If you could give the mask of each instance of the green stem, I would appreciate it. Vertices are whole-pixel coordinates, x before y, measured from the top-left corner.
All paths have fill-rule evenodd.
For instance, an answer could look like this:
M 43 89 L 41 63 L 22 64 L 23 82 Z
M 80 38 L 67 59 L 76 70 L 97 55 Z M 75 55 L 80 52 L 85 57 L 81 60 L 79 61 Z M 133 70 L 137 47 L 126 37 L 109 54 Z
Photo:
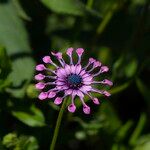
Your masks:
M 87 3 L 86 7 L 91 9 L 93 4 L 93 1 L 95 0 L 88 0 Z
M 108 11 L 103 20 L 100 24 L 97 29 L 97 34 L 100 35 L 104 30 L 111 19 L 114 13 L 118 7 L 117 3 L 115 3 L 115 5 L 114 3 L 109 11 Z
M 54 150 L 55 149 L 55 145 L 57 140 L 58 135 L 61 122 L 62 118 L 65 108 L 67 100 L 64 100 L 60 110 L 58 116 L 55 128 L 52 140 L 50 147 L 50 150 Z

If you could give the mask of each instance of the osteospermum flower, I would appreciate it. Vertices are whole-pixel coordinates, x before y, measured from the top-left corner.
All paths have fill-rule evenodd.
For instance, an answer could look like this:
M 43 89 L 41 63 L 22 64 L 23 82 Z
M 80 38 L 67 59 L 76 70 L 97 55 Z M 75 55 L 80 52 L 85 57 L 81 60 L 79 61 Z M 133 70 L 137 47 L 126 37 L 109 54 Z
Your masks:
M 62 56 L 62 53 L 58 52 L 57 53 L 51 52 L 51 54 L 55 57 L 56 57 L 60 64 L 60 66 L 53 62 L 49 55 L 44 57 L 43 56 L 43 60 L 44 64 L 40 64 L 36 66 L 36 70 L 42 73 L 35 75 L 35 79 L 39 81 L 36 85 L 36 88 L 43 91 L 39 94 L 39 99 L 42 100 L 48 99 L 55 98 L 54 103 L 57 105 L 61 104 L 64 99 L 68 96 L 72 97 L 71 98 L 71 102 L 68 107 L 68 111 L 73 113 L 76 109 L 76 106 L 74 102 L 76 97 L 80 97 L 79 98 L 83 106 L 83 112 L 86 114 L 90 114 L 90 107 L 85 103 L 84 98 L 85 95 L 89 96 L 89 97 L 96 105 L 100 104 L 98 98 L 92 96 L 92 92 L 102 94 L 108 97 L 110 94 L 109 92 L 105 90 L 101 90 L 94 88 L 94 84 L 101 84 L 105 85 L 112 86 L 113 83 L 109 80 L 105 79 L 101 81 L 96 81 L 93 79 L 103 73 L 108 72 L 109 68 L 107 66 L 103 66 L 100 62 L 92 58 L 89 58 L 87 65 L 83 66 L 81 64 L 81 57 L 85 49 L 81 48 L 76 49 L 76 52 L 78 56 L 78 60 L 77 63 L 74 63 L 72 58 L 73 48 L 68 48 L 66 53 L 69 57 L 70 59 L 70 63 L 68 64 L 65 62 Z M 49 68 L 48 68 L 48 64 L 53 66 L 56 68 L 53 70 Z M 63 96 L 60 96 L 60 92 L 62 94 L 63 92 Z M 96 72 L 94 71 L 99 70 Z

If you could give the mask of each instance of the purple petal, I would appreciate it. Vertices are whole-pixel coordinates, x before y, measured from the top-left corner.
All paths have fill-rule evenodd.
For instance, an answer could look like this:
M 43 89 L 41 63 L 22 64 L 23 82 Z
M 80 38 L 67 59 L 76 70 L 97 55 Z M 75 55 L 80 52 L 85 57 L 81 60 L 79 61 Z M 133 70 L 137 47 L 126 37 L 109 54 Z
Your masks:
M 76 71 L 75 71 L 77 75 L 80 73 L 82 68 L 81 65 L 77 65 L 76 67 Z
M 108 97 L 112 95 L 107 91 L 103 91 L 103 94 Z
M 68 86 L 64 85 L 62 86 L 56 86 L 56 89 L 59 90 L 64 90 L 68 89 Z
M 52 55 L 57 57 L 58 59 L 62 59 L 62 53 L 60 52 L 56 52 L 58 53 L 51 52 Z
M 47 56 L 43 57 L 43 62 L 48 63 L 52 63 L 52 61 L 50 57 L 51 56 Z
M 47 92 L 41 92 L 38 97 L 40 100 L 43 100 L 47 98 Z
M 42 71 L 46 69 L 46 67 L 42 64 L 40 64 L 36 66 L 36 70 L 38 71 Z
M 86 92 L 91 91 L 92 87 L 90 86 L 83 85 L 80 89 L 83 93 L 88 93 Z
M 92 63 L 94 63 L 96 60 L 92 58 L 89 58 L 89 62 Z
M 78 48 L 76 51 L 79 56 L 81 56 L 83 54 L 84 50 L 83 48 Z
M 57 97 L 54 101 L 55 104 L 57 105 L 61 104 L 63 99 L 61 98 L 63 97 Z
M 73 90 L 71 89 L 67 89 L 69 90 L 65 90 L 65 94 L 68 95 L 72 94 Z
M 90 107 L 86 105 L 84 105 L 83 108 L 83 112 L 86 114 L 90 114 Z
M 81 91 L 77 90 L 77 95 L 81 98 L 85 97 L 84 96 L 84 95 Z
M 94 67 L 98 67 L 102 65 L 101 64 L 99 61 L 95 61 L 94 63 Z
M 72 48 L 68 48 L 66 53 L 68 54 L 66 55 L 72 56 L 73 48 L 71 47 Z
M 111 86 L 113 85 L 113 82 L 107 79 L 105 79 L 104 78 L 103 83 L 108 85 Z
M 69 75 L 71 72 L 71 67 L 69 65 L 65 65 L 65 68 L 64 68 L 67 75 Z
M 84 70 L 82 70 L 79 75 L 81 76 L 85 74 L 87 72 Z
M 74 113 L 76 109 L 76 106 L 74 104 L 70 104 L 68 107 L 68 111 L 72 113 Z
M 64 85 L 65 83 L 60 81 L 56 81 L 56 85 Z
M 106 66 L 102 66 L 100 70 L 102 74 L 103 73 L 106 72 L 110 69 Z
M 36 88 L 42 90 L 40 89 L 44 89 L 46 84 L 42 82 L 40 82 L 35 85 Z
M 50 93 L 49 91 L 48 98 L 54 98 L 56 96 L 56 92 L 51 91 Z
M 100 103 L 98 99 L 99 98 L 93 98 L 93 100 L 94 104 L 99 105 Z
M 73 65 L 71 65 L 71 73 L 75 74 L 76 67 Z
M 92 81 L 93 77 L 91 76 L 87 76 L 89 77 L 85 77 L 83 80 L 83 81 L 88 82 Z
M 56 75 L 61 78 L 64 78 L 66 76 L 66 72 L 65 69 L 61 68 L 59 70 L 58 68 Z
M 38 80 L 43 80 L 45 77 L 46 76 L 40 73 L 36 75 L 35 74 L 35 79 Z

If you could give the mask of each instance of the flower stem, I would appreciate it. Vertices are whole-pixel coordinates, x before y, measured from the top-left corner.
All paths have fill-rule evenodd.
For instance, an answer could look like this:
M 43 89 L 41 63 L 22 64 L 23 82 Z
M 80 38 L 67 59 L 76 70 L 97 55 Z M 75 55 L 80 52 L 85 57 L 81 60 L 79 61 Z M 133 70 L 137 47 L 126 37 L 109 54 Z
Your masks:
M 55 149 L 55 145 L 57 140 L 58 135 L 61 122 L 62 118 L 65 108 L 67 100 L 64 100 L 60 110 L 58 116 L 55 128 L 52 140 L 50 147 L 50 150 L 54 150 Z

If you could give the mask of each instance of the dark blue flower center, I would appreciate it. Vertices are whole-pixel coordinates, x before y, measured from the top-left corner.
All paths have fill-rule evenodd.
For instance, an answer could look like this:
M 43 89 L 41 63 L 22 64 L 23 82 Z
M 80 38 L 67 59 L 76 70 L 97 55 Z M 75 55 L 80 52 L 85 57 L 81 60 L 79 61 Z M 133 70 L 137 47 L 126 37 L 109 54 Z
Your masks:
M 67 80 L 68 84 L 71 88 L 75 88 L 80 87 L 82 83 L 82 79 L 81 76 L 74 74 L 72 74 L 68 76 Z

